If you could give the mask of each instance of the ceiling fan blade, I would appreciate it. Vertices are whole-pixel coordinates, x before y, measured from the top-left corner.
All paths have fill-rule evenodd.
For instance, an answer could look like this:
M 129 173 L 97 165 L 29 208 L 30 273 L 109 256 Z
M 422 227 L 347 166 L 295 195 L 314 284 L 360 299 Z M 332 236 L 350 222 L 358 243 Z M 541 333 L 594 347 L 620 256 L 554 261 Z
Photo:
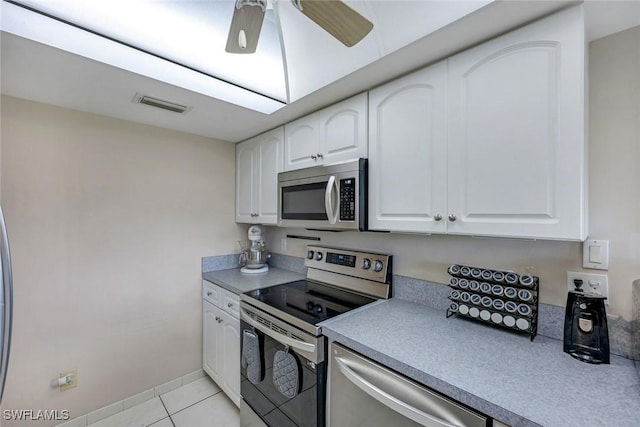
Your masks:
M 256 50 L 261 29 L 264 18 L 265 12 L 264 8 L 254 3 L 245 2 L 239 9 L 235 4 L 233 15 L 227 40 L 225 51 L 229 53 L 234 53 L 247 54 L 254 53 Z M 244 39 L 246 39 L 246 46 L 242 47 L 240 41 L 240 31 L 244 31 Z
M 305 15 L 341 42 L 348 47 L 355 45 L 365 37 L 373 28 L 373 24 L 368 20 L 353 9 L 341 1 L 335 0 L 292 0 L 295 6 Z

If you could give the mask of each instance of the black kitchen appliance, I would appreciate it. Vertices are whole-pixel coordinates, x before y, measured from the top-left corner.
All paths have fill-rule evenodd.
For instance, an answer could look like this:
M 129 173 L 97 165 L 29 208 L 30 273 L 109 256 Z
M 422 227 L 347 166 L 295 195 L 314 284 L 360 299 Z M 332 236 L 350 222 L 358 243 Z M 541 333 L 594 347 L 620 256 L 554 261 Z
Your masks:
M 327 338 L 322 335 L 322 322 L 381 299 L 388 299 L 391 295 L 392 259 L 391 255 L 308 245 L 305 263 L 307 270 L 306 279 L 248 292 L 240 296 L 241 336 L 241 425 L 265 427 L 325 427 L 327 364 Z
M 596 364 L 610 364 L 610 356 L 608 330 L 605 306 L 606 297 L 582 291 L 582 280 L 575 280 L 576 289 L 568 293 L 565 318 L 564 333 L 564 351 L 580 361 Z

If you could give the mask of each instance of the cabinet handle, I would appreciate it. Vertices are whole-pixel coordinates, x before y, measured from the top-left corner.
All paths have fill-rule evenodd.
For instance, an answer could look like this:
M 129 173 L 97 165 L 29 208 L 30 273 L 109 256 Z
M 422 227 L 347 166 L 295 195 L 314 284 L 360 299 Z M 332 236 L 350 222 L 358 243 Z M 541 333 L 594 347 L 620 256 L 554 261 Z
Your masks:
M 223 321 L 223 319 L 221 318 L 219 318 L 218 323 L 222 323 Z
M 215 319 L 218 323 L 220 321 L 220 317 L 218 316 L 216 316 Z
M 434 220 L 437 221 L 441 221 L 443 217 L 442 216 L 441 214 L 437 214 L 434 216 Z
M 229 302 L 227 305 L 228 308 L 232 308 L 233 307 L 233 303 Z
M 208 291 L 207 294 L 208 297 L 211 297 L 212 296 L 212 292 L 210 291 Z
M 450 214 L 449 217 L 448 216 L 450 222 L 455 222 L 457 220 L 457 216 L 453 214 Z
M 317 156 L 320 160 L 321 159 L 323 158 L 323 154 L 322 153 L 318 153 Z
M 310 159 L 317 160 L 317 156 L 312 154 L 310 157 L 312 158 Z

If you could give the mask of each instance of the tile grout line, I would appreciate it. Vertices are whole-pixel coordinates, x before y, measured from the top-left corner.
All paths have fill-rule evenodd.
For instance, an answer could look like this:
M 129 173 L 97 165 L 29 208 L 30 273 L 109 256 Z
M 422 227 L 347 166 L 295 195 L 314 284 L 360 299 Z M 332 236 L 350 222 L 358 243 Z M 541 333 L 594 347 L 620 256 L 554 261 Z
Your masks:
M 179 413 L 196 405 L 205 401 L 206 400 L 219 394 L 223 391 L 221 390 L 220 390 L 215 393 L 202 399 L 187 406 L 177 411 L 173 414 L 168 415 L 170 418 L 174 415 Z M 172 422 L 173 424 L 173 419 Z M 174 426 L 175 427 L 175 423 Z
M 171 423 L 173 427 L 176 427 L 174 421 L 173 423 L 173 418 L 172 420 L 171 415 L 168 410 L 165 404 L 165 403 L 162 398 L 162 395 L 160 395 L 158 396 L 166 412 Z

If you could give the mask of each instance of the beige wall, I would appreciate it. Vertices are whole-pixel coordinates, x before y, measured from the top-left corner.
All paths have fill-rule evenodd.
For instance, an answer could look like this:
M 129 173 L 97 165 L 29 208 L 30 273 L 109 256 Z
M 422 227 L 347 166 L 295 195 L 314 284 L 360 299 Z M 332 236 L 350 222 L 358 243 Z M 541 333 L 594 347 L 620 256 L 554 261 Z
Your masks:
M 12 350 L 3 408 L 8 409 L 68 409 L 75 417 L 201 368 L 201 305 L 200 290 L 201 257 L 237 252 L 236 242 L 245 231 L 234 224 L 234 144 L 6 97 L 2 99 L 2 202 L 10 235 L 14 274 L 15 309 Z M 49 386 L 60 371 L 78 368 L 78 388 L 62 393 Z
M 590 126 L 589 159 L 590 238 L 610 240 L 610 268 L 608 272 L 610 284 L 610 312 L 631 320 L 631 283 L 640 277 L 640 51 L 640 27 L 598 40 L 590 46 L 589 85 L 591 101 L 589 113 Z M 531 271 L 541 279 L 541 300 L 545 303 L 562 306 L 566 305 L 566 271 L 603 272 L 582 269 L 582 243 L 478 238 L 451 236 L 402 235 L 398 234 L 305 232 L 298 230 L 292 234 L 320 235 L 322 244 L 358 248 L 388 252 L 394 255 L 394 271 L 398 274 L 444 283 L 449 280 L 445 270 L 449 264 L 456 263 L 510 269 L 520 272 Z M 280 249 L 281 240 L 290 230 L 270 228 L 268 235 L 272 251 L 302 257 L 307 242 L 287 238 L 287 251 Z

